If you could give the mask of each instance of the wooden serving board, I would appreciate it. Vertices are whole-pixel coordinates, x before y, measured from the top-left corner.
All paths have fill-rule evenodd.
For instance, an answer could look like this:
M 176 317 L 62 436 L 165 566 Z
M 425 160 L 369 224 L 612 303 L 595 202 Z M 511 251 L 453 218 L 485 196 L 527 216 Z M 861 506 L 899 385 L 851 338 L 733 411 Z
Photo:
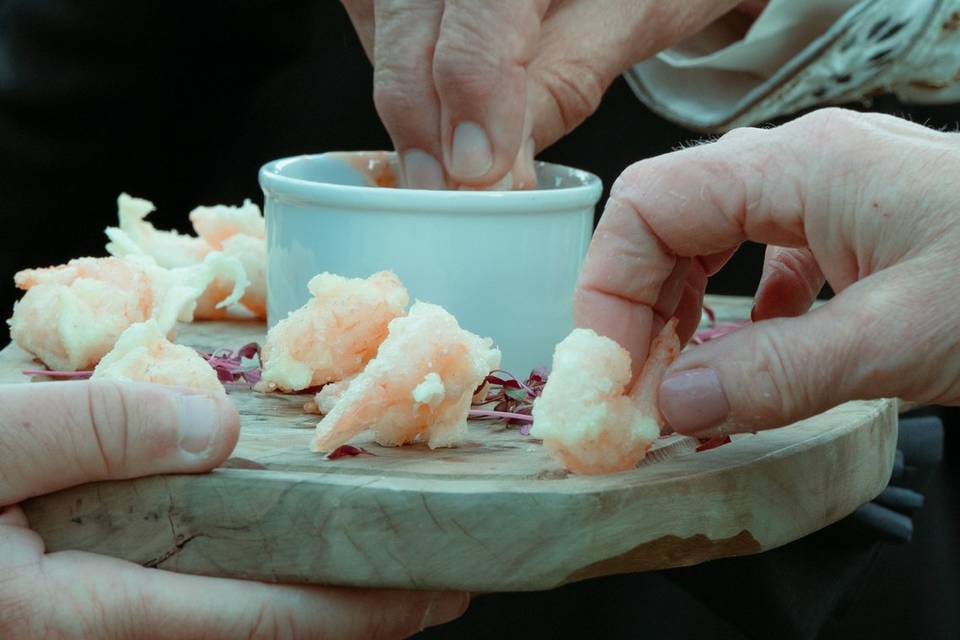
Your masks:
M 327 460 L 307 448 L 316 418 L 300 411 L 308 396 L 262 395 L 239 389 L 230 391 L 242 415 L 242 436 L 228 467 L 203 475 L 162 476 L 85 485 L 28 501 L 24 506 L 32 526 L 43 536 L 49 550 L 82 549 L 179 572 L 275 581 L 386 587 L 488 591 L 544 589 L 594 576 L 694 564 L 714 558 L 755 553 L 782 545 L 834 522 L 880 492 L 890 476 L 896 443 L 896 405 L 891 401 L 852 402 L 784 429 L 743 436 L 717 449 L 696 453 L 693 440 L 676 436 L 659 441 L 649 459 L 634 471 L 599 477 L 580 477 L 566 473 L 533 438 L 489 423 L 472 423 L 468 445 L 432 451 L 423 446 L 385 448 L 359 441 L 376 455 Z M 242 323 L 198 323 L 183 327 L 178 341 L 201 347 L 233 347 L 262 338 L 262 324 Z M 19 371 L 34 364 L 14 346 L 0 353 L 0 382 L 28 381 Z M 721 321 L 744 317 L 750 304 L 741 299 L 710 299 Z

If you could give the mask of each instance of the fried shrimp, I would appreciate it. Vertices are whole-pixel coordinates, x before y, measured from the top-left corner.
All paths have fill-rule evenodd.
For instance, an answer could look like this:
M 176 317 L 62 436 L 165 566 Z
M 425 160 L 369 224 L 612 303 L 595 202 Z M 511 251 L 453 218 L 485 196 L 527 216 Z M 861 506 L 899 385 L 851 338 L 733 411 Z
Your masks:
M 120 335 L 114 348 L 104 356 L 94 370 L 92 378 L 147 382 L 188 387 L 226 393 L 214 370 L 194 349 L 170 342 L 166 337 L 155 320 L 151 319 L 130 326 Z
M 474 392 L 489 372 L 499 366 L 500 354 L 489 338 L 481 338 L 459 327 L 455 318 L 439 306 L 418 302 L 412 306 L 409 315 L 390 321 L 388 337 L 380 346 L 376 356 L 336 399 L 329 413 L 320 421 L 312 447 L 315 451 L 329 452 L 364 430 L 373 429 L 378 443 L 390 447 L 424 440 L 431 448 L 461 444 L 467 432 L 467 418 Z
M 145 218 L 156 209 L 151 202 L 123 193 L 118 198 L 119 227 L 108 227 L 105 231 L 110 241 L 106 246 L 107 251 L 114 256 L 143 255 L 151 257 L 162 267 L 173 268 L 198 264 L 211 252 L 217 251 L 238 260 L 247 274 L 248 286 L 239 302 L 258 317 L 266 317 L 266 249 L 264 220 L 259 207 L 248 199 L 239 207 L 220 205 L 209 207 L 198 207 L 190 213 L 190 219 L 199 237 L 180 234 L 174 230 L 166 231 L 158 230 Z M 228 309 L 219 303 L 229 296 L 233 288 L 232 281 L 219 278 L 211 282 L 197 302 L 194 318 L 199 319 L 219 319 L 227 316 Z
M 644 458 L 652 443 L 659 436 L 663 421 L 658 407 L 657 391 L 667 368 L 680 352 L 680 344 L 675 332 L 676 320 L 671 319 L 651 345 L 650 354 L 633 388 L 628 390 L 631 377 L 631 362 L 629 353 L 615 342 L 588 329 L 576 329 L 556 347 L 551 373 L 541 396 L 534 402 L 532 436 L 543 439 L 543 446 L 569 470 L 581 474 L 613 473 L 634 468 Z
M 391 320 L 403 314 L 408 300 L 408 293 L 397 276 L 387 271 L 374 274 L 368 278 L 349 278 L 327 273 L 316 275 L 307 285 L 313 296 L 306 304 L 275 325 L 268 333 L 261 355 L 263 370 L 258 390 L 267 391 L 277 390 L 294 391 L 341 380 L 359 372 L 376 353 L 380 344 L 387 335 L 387 327 Z
M 177 321 L 190 321 L 198 298 L 211 282 L 218 278 L 235 283 L 231 294 L 219 303 L 224 306 L 235 303 L 242 295 L 246 281 L 241 264 L 215 251 L 207 255 L 201 263 L 190 267 L 164 269 L 148 258 L 141 256 L 75 259 L 64 265 L 18 272 L 15 276 L 16 285 L 27 292 L 14 306 L 13 316 L 8 320 L 13 341 L 53 369 L 67 371 L 91 369 L 113 347 L 121 333 L 133 324 L 153 318 L 164 335 L 172 334 Z

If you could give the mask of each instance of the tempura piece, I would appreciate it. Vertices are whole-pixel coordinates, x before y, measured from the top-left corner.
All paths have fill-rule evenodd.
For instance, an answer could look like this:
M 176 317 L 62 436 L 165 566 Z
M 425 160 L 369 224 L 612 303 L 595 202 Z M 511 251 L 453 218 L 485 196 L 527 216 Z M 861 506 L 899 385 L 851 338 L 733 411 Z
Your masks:
M 70 371 L 91 369 L 113 347 L 121 333 L 133 324 L 154 318 L 163 334 L 172 334 L 177 321 L 190 321 L 198 297 L 215 278 L 232 279 L 235 283 L 232 294 L 220 303 L 224 306 L 235 303 L 242 295 L 245 285 L 245 274 L 237 261 L 217 252 L 209 254 L 199 265 L 169 270 L 158 266 L 151 259 L 141 256 L 121 258 L 80 258 L 59 266 L 21 271 L 15 275 L 15 284 L 28 292 L 15 304 L 13 315 L 8 321 L 13 341 L 55 370 Z
M 314 399 L 305 403 L 304 410 L 309 413 L 317 413 L 325 415 L 331 412 L 337 403 L 343 396 L 356 376 L 352 376 L 340 381 L 326 384 L 315 394 Z
M 409 298 L 406 289 L 392 272 L 385 271 L 374 274 L 367 279 L 349 278 L 327 273 L 316 275 L 307 285 L 314 297 L 303 306 L 278 323 L 269 331 L 261 353 L 262 377 L 257 389 L 267 391 L 277 390 L 293 391 L 341 380 L 359 372 L 374 355 L 386 336 L 389 322 L 403 313 Z
M 265 239 L 266 235 L 264 218 L 259 207 L 247 198 L 240 207 L 221 205 L 206 207 L 202 206 L 194 209 L 189 215 L 192 224 L 199 237 L 216 250 L 222 249 L 226 240 L 238 235 L 242 235 L 254 238 Z
M 241 263 L 249 280 L 249 284 L 240 302 L 258 318 L 267 318 L 266 243 L 264 239 L 242 234 L 238 234 L 223 241 L 222 250 L 226 256 L 235 258 Z
M 221 393 L 226 392 L 213 368 L 192 348 L 172 343 L 167 339 L 155 320 L 151 319 L 144 322 L 133 324 L 120 335 L 113 350 L 106 354 L 94 370 L 92 378 L 147 382 L 195 388 Z
M 152 202 L 123 193 L 117 198 L 119 227 L 109 227 L 104 231 L 110 240 L 106 247 L 109 254 L 120 257 L 127 255 L 146 255 L 152 257 L 160 267 L 171 268 L 190 266 L 200 263 L 213 249 L 207 242 L 200 238 L 180 234 L 175 231 L 159 231 L 144 218 L 156 209 Z
M 195 208 L 189 216 L 195 231 L 209 246 L 239 260 L 246 272 L 250 283 L 240 303 L 261 319 L 266 317 L 266 243 L 265 222 L 259 207 L 247 198 L 240 207 L 221 205 Z M 213 308 L 221 292 L 216 281 L 198 303 L 198 316 L 214 318 L 225 315 L 226 309 L 218 313 Z
M 248 199 L 241 207 L 219 205 L 212 207 L 197 207 L 189 216 L 199 237 L 178 234 L 175 230 L 165 231 L 156 230 L 145 218 L 156 209 L 151 202 L 123 193 L 118 198 L 119 227 L 108 227 L 105 232 L 111 240 L 106 246 L 108 252 L 114 256 L 143 255 L 153 258 L 161 267 L 172 268 L 199 264 L 209 252 L 219 251 L 238 260 L 245 270 L 249 285 L 240 302 L 258 317 L 266 317 L 266 249 L 264 220 L 259 207 Z M 228 309 L 219 303 L 233 290 L 233 280 L 218 278 L 213 281 L 198 301 L 194 315 L 195 319 L 219 319 L 228 316 Z
M 396 446 L 425 440 L 430 448 L 454 446 L 462 442 L 467 432 L 467 418 L 474 391 L 491 371 L 500 365 L 500 353 L 489 338 L 481 338 L 459 327 L 455 318 L 439 306 L 418 302 L 412 306 L 408 316 L 395 319 L 389 324 L 389 334 L 374 358 L 350 384 L 329 413 L 320 421 L 312 447 L 313 451 L 329 452 L 364 430 L 373 429 L 378 443 L 387 446 Z
M 532 436 L 542 439 L 547 450 L 569 470 L 581 474 L 605 474 L 635 468 L 645 456 L 653 441 L 659 436 L 663 421 L 658 408 L 657 393 L 665 371 L 680 352 L 680 344 L 675 332 L 676 318 L 666 324 L 658 337 L 653 341 L 648 359 L 629 395 L 626 388 L 631 378 L 631 360 L 628 352 L 615 342 L 588 329 L 576 329 L 556 347 L 551 372 L 541 396 L 534 402 Z

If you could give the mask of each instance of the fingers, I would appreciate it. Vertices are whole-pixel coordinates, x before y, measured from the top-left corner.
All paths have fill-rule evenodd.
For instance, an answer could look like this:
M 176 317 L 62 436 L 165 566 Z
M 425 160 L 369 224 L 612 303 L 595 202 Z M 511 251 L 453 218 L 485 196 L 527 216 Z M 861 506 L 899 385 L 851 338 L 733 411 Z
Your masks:
M 825 279 L 811 251 L 805 248 L 787 248 L 767 246 L 761 279 L 758 286 L 751 318 L 756 321 L 778 317 L 793 317 L 801 315 L 809 310 L 823 286 Z
M 531 123 L 527 121 L 527 65 L 536 51 L 541 19 L 549 4 L 548 0 L 493 0 L 481 3 L 473 0 L 447 0 L 433 59 L 433 77 L 441 105 L 441 127 L 445 165 L 453 180 L 468 186 L 482 186 L 498 182 L 509 173 L 528 140 Z
M 782 318 L 755 323 L 738 331 L 684 352 L 666 375 L 659 394 L 660 410 L 673 430 L 684 434 L 708 436 L 782 426 L 816 414 L 851 398 L 882 397 L 891 391 L 890 385 L 883 383 L 869 371 L 875 358 L 883 357 L 882 340 L 866 340 L 859 319 L 866 298 L 860 294 L 873 285 L 864 280 L 824 306 L 799 318 Z
M 374 97 L 377 110 L 397 150 L 405 185 L 410 188 L 443 189 L 448 184 L 442 165 L 443 154 L 440 125 L 441 112 L 440 103 L 433 81 L 433 56 L 444 8 L 443 0 L 375 0 Z
M 599 5 L 590 1 L 552 3 L 543 23 L 537 51 L 529 66 L 533 126 L 533 135 L 539 149 L 543 149 L 571 131 L 596 110 L 607 88 L 621 74 L 631 66 L 697 32 L 736 5 L 737 0 L 692 0 L 680 3 L 637 2 L 633 0 L 609 0 Z
M 347 12 L 367 56 L 369 60 L 374 61 L 373 51 L 374 47 L 375 25 L 373 0 L 341 0 L 341 2 Z
M 619 341 L 637 358 L 644 358 L 655 327 L 654 311 L 659 300 L 668 295 L 676 263 L 688 257 L 713 256 L 703 263 L 705 274 L 745 239 L 787 248 L 775 252 L 759 297 L 760 315 L 791 315 L 809 307 L 824 274 L 838 294 L 826 307 L 798 318 L 764 321 L 684 354 L 672 367 L 659 395 L 662 411 L 674 429 L 688 434 L 710 428 L 751 429 L 787 424 L 845 400 L 892 395 L 914 398 L 955 399 L 956 375 L 928 372 L 917 355 L 920 344 L 944 344 L 954 314 L 931 323 L 896 318 L 900 307 L 927 309 L 939 299 L 934 292 L 953 282 L 942 270 L 944 252 L 949 252 L 952 206 L 934 197 L 945 176 L 935 169 L 957 159 L 956 139 L 887 118 L 826 109 L 773 130 L 738 130 L 715 142 L 635 164 L 618 180 L 587 256 L 575 296 L 577 321 Z M 955 362 L 944 349 L 944 362 Z M 917 260 L 928 266 L 917 271 Z
M 57 595 L 45 601 L 46 608 L 37 614 L 56 637 L 105 637 L 170 639 L 295 638 L 389 639 L 409 637 L 427 626 L 438 625 L 463 615 L 469 601 L 466 594 L 275 585 L 177 574 L 139 567 L 130 563 L 77 552 L 61 552 L 45 556 L 39 576 L 43 576 L 42 592 Z M 38 608 L 45 602 L 38 598 Z
M 615 183 L 582 268 L 575 297 L 575 318 L 579 326 L 590 327 L 622 344 L 638 362 L 643 362 L 655 329 L 651 312 L 678 258 L 707 257 L 702 262 L 705 273 L 713 271 L 746 239 L 786 246 L 804 246 L 807 242 L 802 193 L 806 180 L 804 162 L 784 153 L 790 135 L 781 130 L 741 130 L 712 144 L 702 145 L 636 163 L 625 171 Z
M 227 457 L 235 445 L 239 434 L 239 419 L 235 407 L 227 397 L 157 385 L 94 381 L 0 385 L 0 480 L 0 505 L 9 505 L 30 497 L 91 481 L 137 477 L 151 474 L 200 472 L 213 468 Z

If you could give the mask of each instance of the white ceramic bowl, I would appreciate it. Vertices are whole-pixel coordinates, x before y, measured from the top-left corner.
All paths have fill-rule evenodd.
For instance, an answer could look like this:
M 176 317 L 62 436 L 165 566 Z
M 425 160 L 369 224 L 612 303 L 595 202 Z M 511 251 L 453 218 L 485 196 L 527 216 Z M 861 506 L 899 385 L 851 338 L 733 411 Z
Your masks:
M 440 304 L 456 316 L 461 326 L 475 333 L 492 337 L 503 353 L 503 366 L 522 376 L 535 366 L 550 365 L 553 348 L 572 328 L 572 291 L 591 236 L 595 205 L 601 193 L 600 179 L 586 172 L 548 163 L 536 163 L 540 188 L 528 191 L 435 191 L 394 188 L 395 155 L 382 152 L 348 152 L 293 157 L 269 162 L 258 174 L 265 195 L 268 253 L 268 325 L 272 326 L 308 300 L 307 281 L 322 271 L 361 278 L 389 268 L 401 278 L 413 299 Z

